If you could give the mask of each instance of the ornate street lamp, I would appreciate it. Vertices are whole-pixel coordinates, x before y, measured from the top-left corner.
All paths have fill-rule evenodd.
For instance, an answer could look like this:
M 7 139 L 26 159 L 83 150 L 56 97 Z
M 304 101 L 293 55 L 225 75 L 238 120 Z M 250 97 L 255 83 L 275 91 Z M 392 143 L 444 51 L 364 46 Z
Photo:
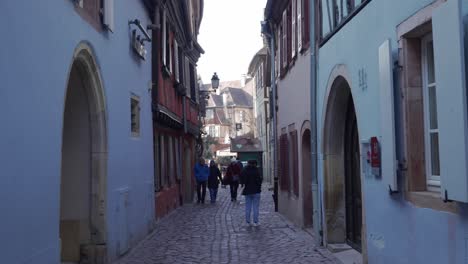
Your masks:
M 216 90 L 219 86 L 219 78 L 216 72 L 215 72 L 211 79 L 212 88 L 215 92 Z

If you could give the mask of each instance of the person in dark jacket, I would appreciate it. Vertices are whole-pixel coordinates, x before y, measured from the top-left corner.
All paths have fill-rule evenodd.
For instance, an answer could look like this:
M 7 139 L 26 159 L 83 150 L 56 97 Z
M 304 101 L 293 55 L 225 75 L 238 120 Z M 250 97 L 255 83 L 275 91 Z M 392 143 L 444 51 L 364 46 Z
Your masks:
M 208 180 L 208 187 L 210 194 L 211 202 L 212 204 L 216 202 L 216 200 L 219 184 L 221 180 L 222 182 L 221 173 L 214 160 L 210 160 L 210 168 Z
M 259 222 L 259 210 L 261 187 L 263 180 L 263 178 L 257 166 L 257 160 L 249 160 L 247 165 L 244 169 L 241 174 L 240 180 L 240 184 L 244 186 L 242 193 L 245 197 L 246 203 L 245 211 L 246 215 L 246 222 L 249 226 L 251 223 L 250 217 L 252 209 L 253 211 L 253 218 L 254 226 L 258 226 Z
M 232 158 L 231 163 L 227 168 L 225 184 L 229 184 L 230 185 L 231 197 L 231 201 L 236 201 L 237 199 L 237 192 L 239 184 L 239 180 L 241 172 L 241 169 L 237 162 L 236 158 Z
M 205 164 L 205 160 L 201 157 L 199 161 L 195 166 L 194 171 L 195 177 L 197 184 L 197 198 L 198 198 L 197 202 L 200 203 L 204 203 L 205 199 L 206 191 L 206 187 L 209 174 L 209 169 L 207 165 Z

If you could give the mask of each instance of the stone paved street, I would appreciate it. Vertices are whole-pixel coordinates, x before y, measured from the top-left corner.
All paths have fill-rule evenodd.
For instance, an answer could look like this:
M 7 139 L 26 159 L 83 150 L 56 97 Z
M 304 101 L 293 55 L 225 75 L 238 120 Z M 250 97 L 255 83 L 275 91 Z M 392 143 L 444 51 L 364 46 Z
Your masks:
M 244 198 L 239 196 L 240 202 L 234 203 L 229 200 L 229 188 L 225 189 L 220 188 L 218 201 L 214 206 L 208 203 L 203 205 L 187 205 L 178 209 L 158 223 L 154 232 L 115 264 L 198 263 L 241 263 L 246 264 L 263 263 L 315 263 L 334 264 L 338 262 L 328 251 L 315 245 L 310 234 L 294 226 L 273 210 L 271 192 L 266 190 L 262 192 L 260 211 L 260 227 L 247 227 L 244 223 Z

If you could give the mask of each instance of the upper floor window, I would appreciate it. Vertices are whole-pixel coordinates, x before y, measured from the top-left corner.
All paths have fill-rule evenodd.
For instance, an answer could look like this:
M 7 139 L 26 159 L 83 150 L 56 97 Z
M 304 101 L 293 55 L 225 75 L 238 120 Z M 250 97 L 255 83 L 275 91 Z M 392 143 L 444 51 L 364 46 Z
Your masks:
M 94 27 L 99 30 L 102 30 L 104 26 L 111 31 L 115 30 L 114 29 L 114 5 L 113 0 L 75 0 L 76 5 L 76 9 L 78 13 Z
M 216 129 L 215 126 L 209 126 L 209 130 L 208 133 L 211 137 L 215 137 L 216 133 Z
M 370 2 L 372 0 L 362 0 L 358 1 L 354 0 L 319 0 L 318 4 L 318 8 L 319 12 L 321 37 L 325 39 L 339 28 L 353 13 L 358 11 L 360 7 Z
M 207 109 L 206 112 L 206 118 L 209 119 L 213 119 L 214 117 L 214 113 L 213 109 Z

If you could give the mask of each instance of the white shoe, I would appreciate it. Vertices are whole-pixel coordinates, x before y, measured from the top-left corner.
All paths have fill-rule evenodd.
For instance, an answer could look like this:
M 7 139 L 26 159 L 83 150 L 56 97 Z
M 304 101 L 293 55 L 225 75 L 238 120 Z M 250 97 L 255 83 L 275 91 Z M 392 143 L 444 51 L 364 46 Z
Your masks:
M 253 226 L 256 227 L 260 226 L 260 224 L 258 223 L 254 223 Z

